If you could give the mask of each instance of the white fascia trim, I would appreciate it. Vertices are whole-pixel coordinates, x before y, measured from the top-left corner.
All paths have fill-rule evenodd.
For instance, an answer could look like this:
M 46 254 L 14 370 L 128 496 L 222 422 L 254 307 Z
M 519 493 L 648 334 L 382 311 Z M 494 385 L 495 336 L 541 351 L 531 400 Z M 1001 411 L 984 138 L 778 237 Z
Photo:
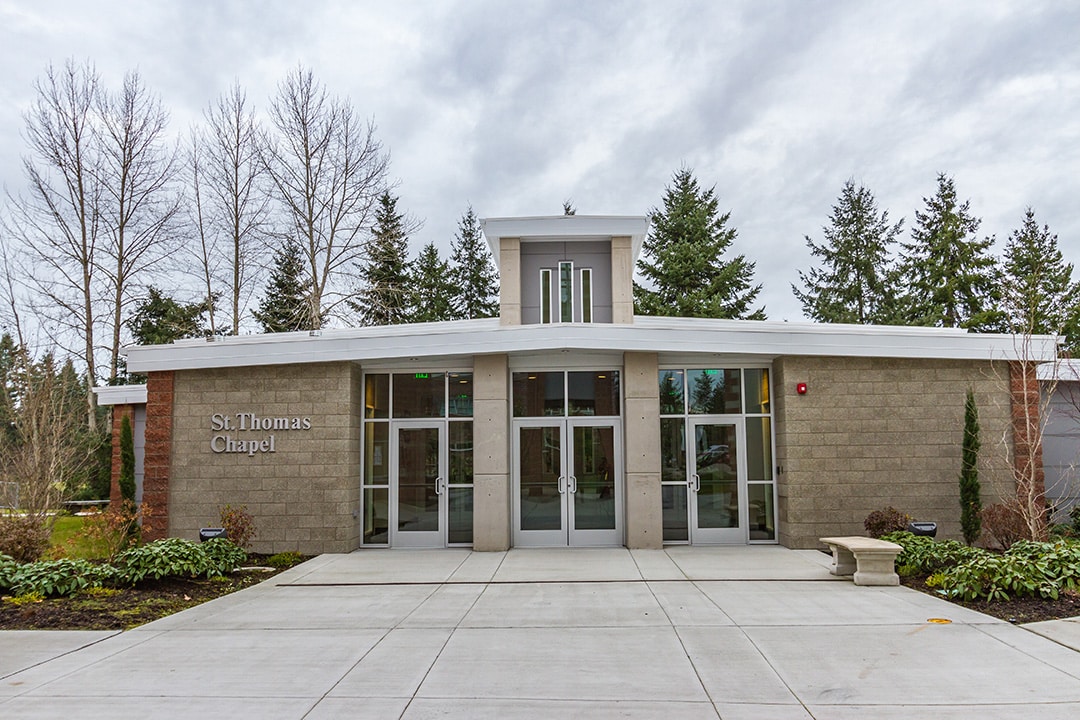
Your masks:
M 1080 382 L 1080 360 L 1058 360 L 1060 361 L 1042 363 L 1036 367 L 1036 372 L 1037 378 L 1041 381 L 1050 382 L 1054 381 L 1061 382 Z
M 320 336 L 297 333 L 232 338 L 215 342 L 195 341 L 162 346 L 138 346 L 127 348 L 128 369 L 135 372 L 327 362 L 403 359 L 414 363 L 428 357 L 448 358 L 486 354 L 541 353 L 555 351 L 629 351 L 695 354 L 745 355 L 769 360 L 778 356 L 827 356 L 978 360 L 1010 360 L 1019 358 L 1021 347 L 1013 336 L 978 334 L 943 329 L 849 325 L 638 317 L 633 325 L 564 323 L 549 325 L 500 326 L 497 319 L 396 326 L 326 332 Z M 1029 359 L 1039 362 L 1053 360 L 1056 350 L 1056 337 L 1034 336 L 1027 345 Z
M 541 240 L 553 240 L 606 238 L 618 236 L 631 236 L 633 258 L 636 262 L 649 227 L 649 219 L 644 216 L 559 215 L 552 216 L 495 218 L 484 218 L 480 220 L 480 227 L 489 245 L 497 268 L 499 267 L 501 237 Z
M 138 385 L 106 386 L 93 388 L 99 406 L 127 405 L 145 405 L 147 401 L 147 391 L 145 383 Z

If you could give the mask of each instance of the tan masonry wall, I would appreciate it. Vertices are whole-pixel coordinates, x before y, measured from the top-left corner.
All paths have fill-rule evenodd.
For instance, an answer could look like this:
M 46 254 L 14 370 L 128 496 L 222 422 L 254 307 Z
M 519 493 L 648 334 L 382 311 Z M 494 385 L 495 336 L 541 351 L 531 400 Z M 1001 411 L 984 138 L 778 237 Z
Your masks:
M 921 520 L 938 522 L 938 538 L 961 538 L 958 482 L 965 397 L 969 386 L 975 391 L 981 428 L 980 476 L 984 505 L 1012 487 L 1003 442 L 1011 442 L 1009 369 L 1006 363 L 966 361 L 822 357 L 781 357 L 774 362 L 773 394 L 775 406 L 777 464 L 784 469 L 778 478 L 779 541 L 785 546 L 799 548 L 818 547 L 818 538 L 829 535 L 865 535 L 863 521 L 870 512 L 890 505 Z M 798 382 L 808 383 L 808 394 L 799 397 L 795 389 Z
M 254 517 L 258 532 L 252 550 L 269 553 L 293 550 L 308 554 L 351 551 L 359 546 L 359 522 L 352 514 L 359 509 L 360 445 L 362 395 L 360 367 L 352 363 L 333 363 L 235 368 L 176 372 L 173 416 L 172 463 L 169 487 L 169 535 L 195 539 L 200 528 L 219 525 L 219 510 L 224 504 L 245 505 Z M 236 413 L 253 413 L 260 418 L 310 418 L 310 429 L 238 431 Z M 265 440 L 274 435 L 274 453 L 214 453 L 210 441 L 219 434 L 239 440 Z M 213 430 L 212 418 L 216 413 L 231 419 L 232 429 Z

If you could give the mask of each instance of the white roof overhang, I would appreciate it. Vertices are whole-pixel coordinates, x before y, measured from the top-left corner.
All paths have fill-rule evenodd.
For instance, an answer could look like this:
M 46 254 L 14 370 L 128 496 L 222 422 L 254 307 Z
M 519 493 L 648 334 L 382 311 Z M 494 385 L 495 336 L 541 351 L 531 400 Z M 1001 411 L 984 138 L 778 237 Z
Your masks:
M 346 361 L 396 360 L 414 363 L 426 357 L 456 357 L 500 353 L 511 354 L 568 351 L 633 351 L 690 354 L 704 353 L 756 357 L 764 361 L 779 356 L 831 356 L 981 360 L 1012 360 L 1024 355 L 1038 363 L 1055 359 L 1057 339 L 1052 336 L 1033 336 L 1022 340 L 1006 335 L 974 334 L 952 329 L 677 318 L 635 317 L 633 324 L 569 324 L 501 326 L 496 318 L 488 319 L 323 331 L 319 334 L 302 332 L 179 341 L 170 345 L 127 347 L 128 370 L 140 373 L 159 371 Z
M 594 239 L 627 236 L 631 238 L 633 260 L 637 259 L 649 227 L 648 218 L 643 216 L 611 216 L 562 215 L 541 217 L 484 218 L 480 220 L 481 229 L 487 240 L 497 268 L 500 261 L 501 238 L 516 238 L 528 241 L 586 241 Z
M 147 401 L 147 391 L 145 383 L 135 385 L 107 386 L 93 388 L 99 406 L 107 406 L 133 404 L 131 405 L 145 405 Z

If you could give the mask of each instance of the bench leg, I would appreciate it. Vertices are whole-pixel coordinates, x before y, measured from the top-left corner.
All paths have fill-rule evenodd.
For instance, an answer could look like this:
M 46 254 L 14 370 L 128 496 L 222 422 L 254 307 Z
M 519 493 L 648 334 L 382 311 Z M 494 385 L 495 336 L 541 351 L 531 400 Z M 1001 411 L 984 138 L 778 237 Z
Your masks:
M 857 571 L 855 555 L 849 550 L 839 546 L 831 545 L 833 560 L 830 570 L 831 574 L 841 576 L 851 575 Z
M 854 584 L 862 586 L 899 586 L 899 578 L 895 570 L 895 555 L 891 553 L 885 554 L 872 554 L 860 553 L 857 559 L 858 568 L 854 575 Z

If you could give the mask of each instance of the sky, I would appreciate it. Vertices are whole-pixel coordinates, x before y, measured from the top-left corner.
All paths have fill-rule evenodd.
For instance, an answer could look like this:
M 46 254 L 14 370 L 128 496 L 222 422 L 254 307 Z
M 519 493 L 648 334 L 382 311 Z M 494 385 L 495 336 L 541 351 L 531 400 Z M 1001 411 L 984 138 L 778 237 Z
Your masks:
M 481 217 L 560 214 L 566 199 L 582 214 L 642 215 L 661 204 L 664 190 L 679 167 L 690 167 L 704 187 L 713 187 L 738 234 L 732 250 L 754 262 L 769 319 L 802 320 L 802 309 L 789 287 L 813 264 L 805 236 L 818 240 L 845 180 L 866 186 L 892 218 L 910 228 L 941 173 L 949 174 L 999 251 L 1028 208 L 1056 234 L 1068 261 L 1080 262 L 1080 3 L 1029 0 L 861 1 L 565 2 L 447 1 L 439 2 L 211 1 L 0 0 L 0 184 L 13 194 L 22 191 L 23 113 L 35 97 L 34 84 L 49 64 L 91 60 L 109 88 L 119 87 L 126 71 L 137 70 L 170 112 L 172 133 L 184 135 L 208 105 L 237 80 L 261 111 L 286 73 L 300 65 L 377 126 L 402 208 L 424 224 L 410 239 L 414 254 L 428 241 L 446 252 L 468 205 Z

